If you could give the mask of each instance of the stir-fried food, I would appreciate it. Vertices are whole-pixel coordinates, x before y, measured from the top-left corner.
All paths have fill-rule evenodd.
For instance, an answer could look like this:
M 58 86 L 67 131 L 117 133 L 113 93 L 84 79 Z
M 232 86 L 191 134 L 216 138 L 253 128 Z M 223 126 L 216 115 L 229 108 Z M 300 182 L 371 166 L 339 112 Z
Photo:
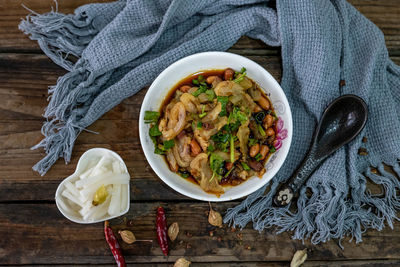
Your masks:
M 207 71 L 192 75 L 178 83 L 164 102 L 159 112 L 145 111 L 145 122 L 151 124 L 149 134 L 155 145 L 155 153 L 164 155 L 171 171 L 178 173 L 184 178 L 189 178 L 200 186 L 205 192 L 220 194 L 224 192 L 223 185 L 238 185 L 253 176 L 262 176 L 266 171 L 264 167 L 266 160 L 276 150 L 273 144 L 276 138 L 275 132 L 277 119 L 270 101 L 256 83 L 246 76 L 246 69 L 242 68 L 240 72 L 230 69 Z

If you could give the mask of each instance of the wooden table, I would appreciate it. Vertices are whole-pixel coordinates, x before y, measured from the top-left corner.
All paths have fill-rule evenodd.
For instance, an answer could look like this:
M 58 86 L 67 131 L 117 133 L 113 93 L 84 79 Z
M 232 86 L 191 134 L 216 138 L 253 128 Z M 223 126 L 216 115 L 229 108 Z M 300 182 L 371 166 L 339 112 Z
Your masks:
M 174 262 L 178 258 L 183 256 L 201 266 L 286 266 L 297 249 L 309 248 L 309 259 L 304 266 L 400 266 L 400 229 L 396 223 L 393 231 L 386 227 L 383 231 L 369 231 L 365 233 L 362 244 L 348 243 L 348 239 L 343 240 L 344 250 L 340 249 L 336 241 L 314 246 L 308 242 L 292 241 L 290 232 L 275 236 L 271 230 L 260 234 L 248 227 L 242 231 L 232 231 L 228 226 L 218 230 L 207 223 L 208 204 L 192 200 L 175 192 L 160 181 L 148 165 L 140 146 L 138 132 L 138 115 L 146 89 L 124 101 L 88 128 L 102 134 L 96 135 L 83 131 L 76 143 L 71 163 L 67 166 L 60 159 L 43 178 L 30 169 L 44 154 L 42 150 L 30 150 L 42 137 L 40 130 L 43 120 L 41 116 L 47 103 L 47 87 L 56 83 L 57 78 L 66 72 L 51 62 L 40 50 L 37 44 L 22 34 L 17 28 L 19 22 L 28 12 L 21 7 L 21 3 L 40 13 L 49 11 L 53 0 L 0 0 L 0 204 L 0 264 L 23 265 L 81 265 L 114 266 L 114 260 L 104 239 L 103 224 L 81 225 L 70 222 L 59 213 L 54 202 L 55 191 L 60 181 L 74 171 L 77 161 L 84 151 L 94 147 L 104 147 L 117 151 L 125 161 L 132 176 L 131 187 L 131 209 L 125 217 L 133 222 L 133 226 L 123 227 L 132 230 L 139 239 L 148 239 L 154 242 L 139 241 L 131 245 L 120 243 L 129 265 L 152 263 L 156 266 Z M 384 33 L 391 58 L 400 65 L 400 0 L 351 0 L 353 5 L 376 24 Z M 231 52 L 243 55 L 261 64 L 279 80 L 281 76 L 280 50 L 269 47 L 258 41 L 243 37 L 231 48 Z M 182 229 L 176 242 L 171 243 L 170 257 L 164 257 L 156 242 L 155 221 L 155 210 L 160 205 L 165 206 L 169 223 L 177 221 Z M 93 1 L 87 0 L 59 1 L 59 11 L 66 13 L 72 12 L 77 6 Z M 214 208 L 221 212 L 239 203 L 239 201 L 214 204 Z M 114 230 L 120 229 L 119 222 L 114 220 Z

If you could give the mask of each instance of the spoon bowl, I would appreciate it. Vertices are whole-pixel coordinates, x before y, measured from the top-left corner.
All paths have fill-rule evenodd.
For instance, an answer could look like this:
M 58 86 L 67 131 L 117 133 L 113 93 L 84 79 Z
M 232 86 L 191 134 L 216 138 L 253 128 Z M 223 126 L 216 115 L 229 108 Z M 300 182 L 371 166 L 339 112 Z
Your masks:
M 322 157 L 330 155 L 335 151 L 355 138 L 363 128 L 367 120 L 367 107 L 364 101 L 356 95 L 344 95 L 334 100 L 326 109 L 323 114 L 318 128 L 316 132 L 316 137 L 314 141 L 316 157 Z
M 285 206 L 291 203 L 293 198 L 301 187 L 317 167 L 330 155 L 340 148 L 354 139 L 362 130 L 366 124 L 368 111 L 366 103 L 359 97 L 355 95 L 343 95 L 332 102 L 325 110 L 317 127 L 309 152 L 298 169 L 290 179 L 280 187 L 274 198 L 274 204 L 277 206 Z

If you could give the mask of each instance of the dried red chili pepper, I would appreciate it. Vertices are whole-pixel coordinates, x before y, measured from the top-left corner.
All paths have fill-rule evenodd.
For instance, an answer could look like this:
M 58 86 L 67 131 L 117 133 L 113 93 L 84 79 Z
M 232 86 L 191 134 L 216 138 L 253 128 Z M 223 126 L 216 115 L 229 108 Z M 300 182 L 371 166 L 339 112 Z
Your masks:
M 109 246 L 114 257 L 118 267 L 126 267 L 126 265 L 121 249 L 117 240 L 110 226 L 108 221 L 105 221 L 104 226 L 104 231 L 106 239 L 107 242 Z
M 167 226 L 166 217 L 164 209 L 160 206 L 157 210 L 156 226 L 157 232 L 157 236 L 159 245 L 164 255 L 167 256 L 168 254 L 168 247 L 167 230 Z

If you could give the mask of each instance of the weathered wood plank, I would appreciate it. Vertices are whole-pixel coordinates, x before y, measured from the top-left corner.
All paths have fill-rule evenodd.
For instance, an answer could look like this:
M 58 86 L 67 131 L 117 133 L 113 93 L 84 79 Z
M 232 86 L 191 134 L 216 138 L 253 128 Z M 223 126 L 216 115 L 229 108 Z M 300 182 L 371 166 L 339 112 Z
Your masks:
M 29 8 L 39 13 L 49 12 L 54 4 L 53 0 L 0 0 L 0 51 L 6 52 L 21 51 L 39 51 L 39 47 L 35 42 L 31 41 L 18 30 L 18 25 L 21 19 L 25 17 L 29 12 L 22 7 L 21 4 L 25 5 Z M 398 0 L 384 0 L 380 1 L 368 0 L 350 0 L 349 2 L 355 6 L 358 10 L 378 26 L 382 30 L 385 35 L 386 43 L 391 54 L 400 55 L 400 5 Z M 258 52 L 254 50 L 265 50 L 266 54 L 271 48 L 259 41 L 254 42 L 248 38 L 241 38 L 238 43 L 233 47 L 236 49 L 247 50 L 251 55 Z M 59 11 L 65 13 L 72 13 L 75 8 L 83 4 L 95 2 L 106 2 L 111 0 L 59 0 L 58 5 Z
M 347 261 L 343 260 L 331 261 L 319 261 L 307 260 L 301 267 L 346 267 L 350 266 L 381 267 L 396 267 L 400 265 L 400 260 L 370 260 L 366 261 L 362 260 L 355 260 Z M 209 266 L 218 267 L 275 267 L 288 267 L 290 263 L 289 261 L 273 262 L 253 262 L 224 262 L 212 263 L 212 265 L 209 263 L 192 262 L 194 263 L 190 266 L 203 267 L 211 267 Z M 162 267 L 171 266 L 171 263 L 129 263 L 129 266 L 142 267 Z M 107 267 L 114 267 L 116 264 L 96 264 L 96 266 Z M 51 266 L 60 267 L 69 267 L 72 265 L 62 265 L 54 264 Z M 49 265 L 25 265 L 24 266 L 46 267 Z M 87 265 L 75 264 L 72 266 L 76 267 L 87 266 Z
M 359 259 L 357 260 L 382 259 L 400 260 L 400 254 L 396 245 L 400 242 L 399 229 L 392 231 L 385 229 L 382 233 L 374 231 L 368 232 L 362 244 L 349 243 L 344 240 L 345 249 L 341 250 L 334 241 L 316 246 L 291 240 L 289 232 L 277 236 L 270 232 L 259 233 L 249 228 L 234 232 L 228 227 L 216 228 L 208 224 L 207 219 L 208 203 L 201 203 L 183 202 L 179 203 L 133 203 L 127 216 L 128 220 L 132 220 L 132 226 L 120 225 L 121 220 L 112 221 L 114 231 L 121 229 L 129 229 L 134 232 L 138 240 L 152 240 L 152 242 L 140 241 L 130 245 L 120 242 L 128 263 L 150 263 L 173 262 L 179 257 L 184 256 L 194 262 L 263 261 L 288 262 L 297 249 L 309 248 L 309 260 L 329 261 L 337 259 L 346 260 Z M 57 210 L 54 204 L 0 204 L 0 264 L 113 264 L 113 259 L 103 237 L 102 224 L 80 225 L 67 221 Z M 170 256 L 166 258 L 162 254 L 156 241 L 155 223 L 155 210 L 160 204 L 164 206 L 169 224 L 177 220 L 181 229 L 177 240 L 171 244 Z M 236 202 L 214 204 L 215 209 L 222 212 L 236 204 Z M 213 230 L 213 236 L 209 235 Z

